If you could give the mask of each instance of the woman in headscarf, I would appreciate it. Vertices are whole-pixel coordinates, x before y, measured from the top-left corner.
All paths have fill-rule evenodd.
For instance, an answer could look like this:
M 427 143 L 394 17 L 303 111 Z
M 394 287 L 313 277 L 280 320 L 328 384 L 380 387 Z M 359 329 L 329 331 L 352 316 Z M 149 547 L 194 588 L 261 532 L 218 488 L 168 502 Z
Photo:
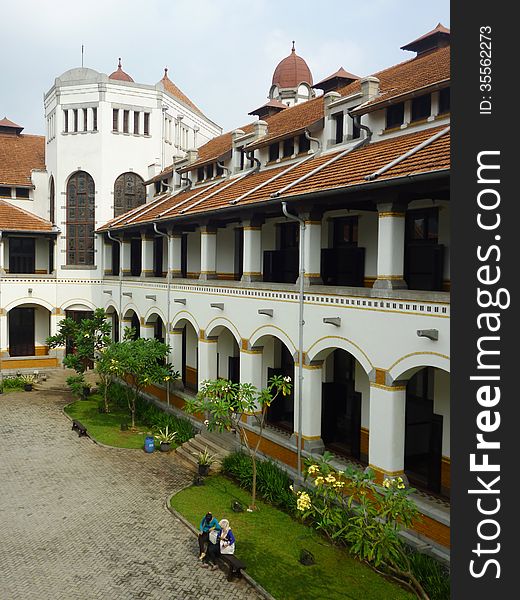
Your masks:
M 235 537 L 230 527 L 228 519 L 222 519 L 219 523 L 220 528 L 221 528 L 217 542 L 216 544 L 209 543 L 208 548 L 207 555 L 205 559 L 213 570 L 217 568 L 216 561 L 220 554 L 233 554 L 235 549 Z

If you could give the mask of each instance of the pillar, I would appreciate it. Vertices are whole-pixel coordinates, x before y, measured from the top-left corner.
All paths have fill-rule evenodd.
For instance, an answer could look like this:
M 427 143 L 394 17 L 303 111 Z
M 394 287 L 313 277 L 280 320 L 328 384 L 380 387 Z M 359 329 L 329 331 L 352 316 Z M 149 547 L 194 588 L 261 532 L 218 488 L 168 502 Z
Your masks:
M 182 277 L 181 263 L 182 247 L 182 234 L 174 234 L 172 233 L 169 238 L 168 242 L 168 269 L 170 270 L 170 274 L 171 278 L 178 278 Z
M 247 340 L 242 340 L 242 347 L 240 350 L 240 383 L 249 383 L 255 386 L 258 390 L 262 389 L 262 370 L 263 348 L 250 348 Z M 255 425 L 256 421 L 254 417 L 250 416 L 248 420 L 250 424 Z M 260 406 L 256 405 L 255 411 L 260 410 Z
M 0 238 L 0 274 L 4 274 L 5 272 L 5 242 L 4 237 Z
M 50 317 L 50 326 L 49 335 L 53 336 L 57 334 L 61 321 L 65 319 L 65 313 L 59 308 L 57 307 L 52 310 Z M 60 365 L 64 357 L 66 348 L 64 347 L 58 347 L 53 350 L 48 351 L 51 356 L 53 351 Z
M 201 383 L 205 380 L 215 380 L 217 377 L 217 338 L 207 338 L 204 331 L 202 330 L 199 335 L 198 352 L 198 388 L 201 389 Z
M 302 398 L 302 431 L 303 449 L 312 452 L 321 452 L 325 449 L 321 436 L 322 387 L 323 361 L 305 365 L 303 370 L 304 382 Z M 298 398 L 297 394 L 298 392 L 295 385 L 295 431 L 298 431 L 297 426 L 298 412 L 297 408 Z
M 201 267 L 199 279 L 204 280 L 217 279 L 216 266 L 216 229 L 208 226 L 201 226 Z
M 305 222 L 304 247 L 303 252 L 305 275 L 305 285 L 313 285 L 322 284 L 321 273 L 321 238 L 322 226 L 321 219 L 314 218 L 312 215 L 308 216 L 301 215 Z
M 112 275 L 112 242 L 105 240 L 103 242 L 103 258 L 104 276 Z
M 8 318 L 5 309 L 0 308 L 0 357 L 8 357 L 7 351 L 8 345 L 8 333 L 7 329 L 8 325 Z
M 374 289 L 406 289 L 407 285 L 404 279 L 404 251 L 405 229 L 405 209 L 403 205 L 389 202 L 378 204 L 378 244 L 377 267 L 377 278 L 373 285 Z
M 403 382 L 396 382 L 391 385 L 387 385 L 371 382 L 370 387 L 369 464 L 375 471 L 378 479 L 388 476 L 404 475 L 405 424 L 406 386 Z
M 141 234 L 141 277 L 154 277 L 154 237 L 148 237 L 144 234 Z
M 262 225 L 256 225 L 251 221 L 246 221 L 243 227 L 243 272 L 241 280 L 242 282 L 262 281 L 262 249 L 261 245 L 262 233 Z
M 140 326 L 140 337 L 144 339 L 153 339 L 154 337 L 154 323 L 150 322 L 151 323 L 144 323 L 142 318 Z
M 121 252 L 120 259 L 121 263 L 120 267 L 122 271 L 122 276 L 130 276 L 131 272 L 131 243 L 129 239 L 127 240 L 123 240 L 121 247 Z

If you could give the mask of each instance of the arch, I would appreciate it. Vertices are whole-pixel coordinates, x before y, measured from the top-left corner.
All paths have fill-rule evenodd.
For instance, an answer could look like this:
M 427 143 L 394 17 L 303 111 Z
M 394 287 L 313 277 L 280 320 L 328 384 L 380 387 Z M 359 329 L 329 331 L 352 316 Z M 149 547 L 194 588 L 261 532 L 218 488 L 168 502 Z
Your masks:
M 326 336 L 319 339 L 311 345 L 307 351 L 307 357 L 309 362 L 323 360 L 332 352 L 336 349 L 341 349 L 346 351 L 352 355 L 360 364 L 367 375 L 373 370 L 374 366 L 365 352 L 356 344 L 350 339 L 340 336 Z
M 200 326 L 195 318 L 190 312 L 186 311 L 180 311 L 175 315 L 174 315 L 172 319 L 171 324 L 172 329 L 182 328 L 184 326 L 179 324 L 183 321 L 189 322 L 192 325 L 198 336 L 200 331 Z
M 156 307 L 151 307 L 147 312 L 145 315 L 144 320 L 145 324 L 147 324 L 154 323 L 157 319 L 158 316 L 166 326 L 167 320 L 162 311 Z M 152 318 L 155 314 L 156 318 L 152 319 Z
M 241 336 L 233 322 L 228 319 L 224 317 L 216 317 L 209 322 L 206 328 L 206 336 L 209 337 L 218 336 L 223 329 L 227 329 L 233 336 L 240 348 L 241 342 Z
M 74 310 L 83 310 L 94 311 L 98 306 L 90 301 L 83 298 L 76 298 L 65 301 L 60 307 L 62 311 L 69 309 L 73 306 L 77 305 L 79 307 Z
M 38 298 L 25 297 L 23 298 L 19 298 L 13 301 L 4 307 L 5 312 L 7 313 L 14 308 L 19 307 L 23 305 L 37 305 L 47 309 L 51 314 L 54 310 L 54 306 L 50 303 L 42 299 Z
M 402 380 L 408 380 L 420 369 L 424 367 L 435 367 L 446 372 L 450 373 L 450 360 L 449 356 L 440 353 L 432 352 L 415 352 L 406 355 L 400 358 L 389 367 L 388 371 L 391 381 Z
M 131 312 L 135 313 L 140 319 L 140 314 L 135 304 L 127 304 L 123 310 L 121 311 L 122 313 L 122 318 L 123 320 L 127 320 L 131 318 L 132 316 Z
M 145 203 L 146 199 L 146 189 L 143 178 L 135 172 L 125 172 L 118 176 L 114 183 L 114 217 L 117 217 Z
M 118 308 L 114 301 L 112 300 L 108 300 L 106 304 L 104 309 L 107 314 L 112 314 L 113 312 L 118 313 Z
M 271 336 L 280 340 L 294 355 L 299 352 L 296 345 L 282 329 L 273 325 L 264 325 L 255 330 L 250 337 L 250 346 L 252 347 L 256 345 L 262 337 Z
M 69 177 L 66 187 L 66 265 L 94 265 L 94 259 L 95 200 L 95 184 L 91 175 L 84 171 L 77 171 Z

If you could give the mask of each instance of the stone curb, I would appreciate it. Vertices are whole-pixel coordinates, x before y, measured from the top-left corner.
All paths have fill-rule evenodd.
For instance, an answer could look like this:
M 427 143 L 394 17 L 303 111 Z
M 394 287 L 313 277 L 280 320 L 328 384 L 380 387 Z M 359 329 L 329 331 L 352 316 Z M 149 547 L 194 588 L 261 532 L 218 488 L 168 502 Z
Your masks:
M 166 509 L 170 512 L 178 519 L 196 536 L 198 536 L 198 531 L 184 516 L 171 507 L 171 499 L 178 493 L 191 486 L 191 483 L 166 498 Z M 250 576 L 246 572 L 242 572 L 242 578 L 246 581 L 262 596 L 267 600 L 277 600 Z

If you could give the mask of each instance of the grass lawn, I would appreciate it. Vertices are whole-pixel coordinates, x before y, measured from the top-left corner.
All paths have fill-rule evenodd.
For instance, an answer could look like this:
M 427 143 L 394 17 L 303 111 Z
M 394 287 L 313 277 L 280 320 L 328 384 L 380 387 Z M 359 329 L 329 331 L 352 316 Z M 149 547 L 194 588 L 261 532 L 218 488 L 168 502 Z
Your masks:
M 113 406 L 110 413 L 98 413 L 98 403 L 102 397 L 94 395 L 87 400 L 77 401 L 65 407 L 65 411 L 71 418 L 79 420 L 86 427 L 88 432 L 93 438 L 101 443 L 111 446 L 134 449 L 143 449 L 145 437 L 153 434 L 150 428 L 136 421 L 136 431 L 121 431 L 120 427 L 121 423 L 131 424 L 131 417 L 128 409 L 124 410 Z M 156 449 L 160 446 L 156 440 Z
M 209 510 L 218 518 L 228 518 L 236 538 L 237 557 L 247 563 L 247 573 L 275 597 L 280 600 L 343 600 L 347 599 L 366 600 L 412 600 L 415 596 L 380 576 L 365 565 L 349 556 L 347 552 L 330 544 L 310 528 L 301 524 L 282 511 L 258 501 L 258 510 L 254 513 L 233 513 L 230 507 L 233 500 L 237 500 L 247 507 L 251 496 L 224 476 L 217 475 L 207 478 L 204 486 L 192 486 L 175 495 L 171 501 L 171 506 L 197 527 L 203 515 Z M 317 564 L 303 567 L 298 560 L 302 547 L 313 553 Z

